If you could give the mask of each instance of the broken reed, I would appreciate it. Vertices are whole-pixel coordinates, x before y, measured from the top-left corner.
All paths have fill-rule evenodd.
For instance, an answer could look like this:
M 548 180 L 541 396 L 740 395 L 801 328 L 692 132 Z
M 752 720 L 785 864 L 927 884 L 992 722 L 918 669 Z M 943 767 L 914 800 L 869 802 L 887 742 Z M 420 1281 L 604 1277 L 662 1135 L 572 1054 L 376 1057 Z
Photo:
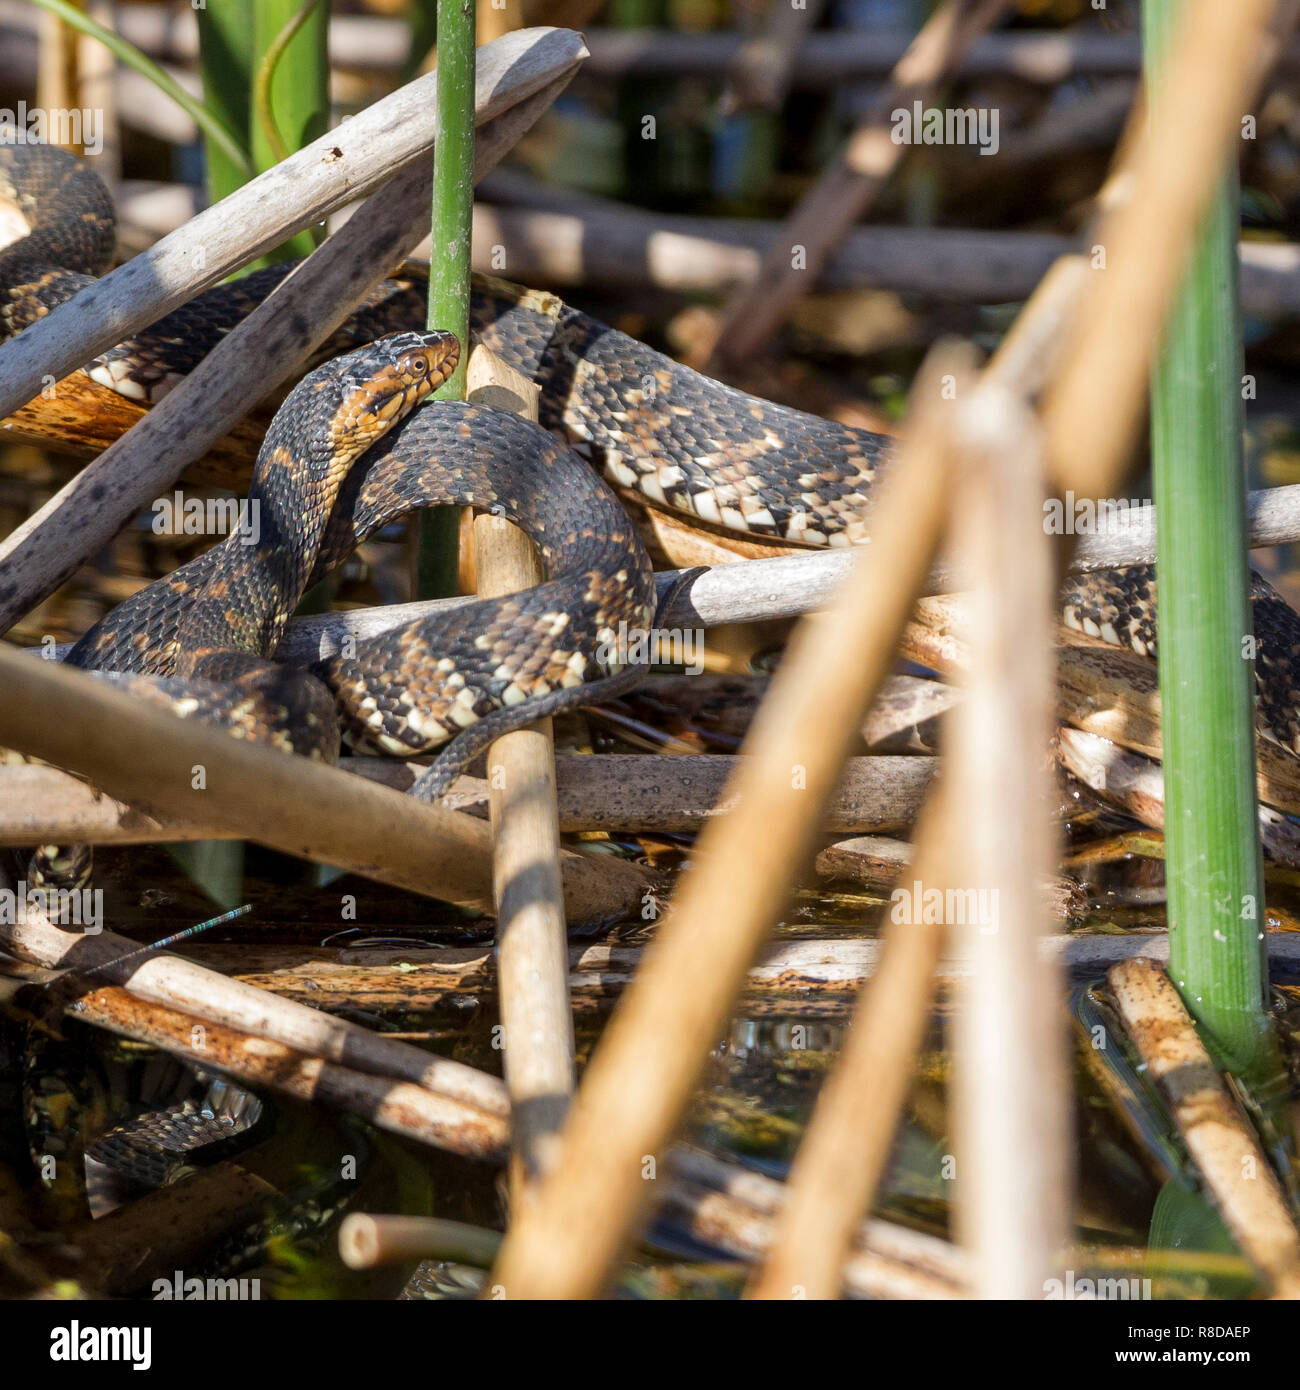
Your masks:
M 1266 1025 L 1262 1009 L 1266 980 L 1262 863 L 1256 822 L 1253 643 L 1247 567 L 1241 395 L 1242 365 L 1237 253 L 1239 184 L 1234 159 L 1224 173 L 1196 240 L 1187 274 L 1174 306 L 1152 385 L 1152 463 L 1158 526 L 1159 673 L 1162 710 L 1171 976 L 1189 1009 L 1235 1067 L 1261 1059 Z M 1159 102 L 1162 62 L 1184 0 L 1146 0 L 1144 7 L 1144 67 L 1150 102 Z
M 461 344 L 460 363 L 450 379 L 434 393 L 434 400 L 464 400 L 469 350 L 469 295 L 473 204 L 476 11 L 474 0 L 437 0 L 437 137 L 434 153 L 430 267 L 427 327 L 454 331 Z M 458 514 L 449 508 L 419 516 L 417 535 L 417 597 L 430 598 L 457 593 Z

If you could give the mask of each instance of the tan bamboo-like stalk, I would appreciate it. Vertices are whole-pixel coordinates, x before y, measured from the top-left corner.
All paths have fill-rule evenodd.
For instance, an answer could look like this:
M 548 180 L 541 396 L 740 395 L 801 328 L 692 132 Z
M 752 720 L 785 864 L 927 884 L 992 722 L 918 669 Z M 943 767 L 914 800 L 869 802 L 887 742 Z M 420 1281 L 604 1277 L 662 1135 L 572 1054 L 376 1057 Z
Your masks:
M 561 877 L 554 745 L 550 719 L 499 738 L 487 753 L 493 834 L 500 1014 L 504 1032 L 504 1071 L 512 1109 L 512 1200 L 517 1207 L 552 1155 L 574 1086 L 574 1035 L 568 988 L 567 938 Z M 473 532 L 479 595 L 497 596 L 536 586 L 544 576 L 528 536 L 503 518 L 486 515 L 476 518 Z M 479 346 L 470 359 L 466 384 L 468 399 L 537 420 L 538 387 Z
M 944 458 L 947 392 L 972 371 L 969 353 L 949 347 L 936 353 L 914 388 L 912 431 L 882 492 L 871 536 L 850 578 L 824 615 L 799 627 L 745 744 L 757 755 L 741 764 L 732 786 L 737 808 L 700 835 L 695 865 L 588 1068 L 562 1137 L 561 1161 L 511 1227 L 493 1278 L 509 1298 L 593 1296 L 601 1289 L 655 1190 L 654 1169 L 744 978 L 745 970 L 810 856 L 823 804 L 831 793 L 866 707 L 886 674 L 908 609 L 939 545 L 946 495 Z
M 970 817 L 948 866 L 946 885 L 989 894 L 990 917 L 955 926 L 975 958 L 954 1026 L 954 1122 L 957 1145 L 958 1231 L 973 1256 L 975 1291 L 985 1298 L 1041 1299 L 1065 1244 L 1069 1204 L 1069 1079 L 1059 977 L 1041 955 L 1049 915 L 1042 888 L 1057 858 L 1049 810 L 1052 790 L 1045 749 L 1053 727 L 1053 565 L 1041 504 L 1044 488 L 1040 434 L 1026 407 L 1003 388 L 985 387 L 969 403 L 959 422 L 961 468 L 954 496 L 954 541 L 974 580 L 971 623 L 971 670 L 952 718 L 948 789 L 958 806 L 998 808 L 996 814 Z

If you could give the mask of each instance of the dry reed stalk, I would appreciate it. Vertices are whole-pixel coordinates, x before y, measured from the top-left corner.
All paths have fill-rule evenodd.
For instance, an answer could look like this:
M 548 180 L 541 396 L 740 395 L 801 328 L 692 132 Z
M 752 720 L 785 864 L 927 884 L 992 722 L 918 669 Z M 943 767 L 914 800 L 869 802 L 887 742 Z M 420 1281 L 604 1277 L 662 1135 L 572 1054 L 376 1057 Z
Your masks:
M 517 1205 L 551 1159 L 574 1086 L 574 1035 L 568 988 L 567 938 L 562 886 L 553 735 L 549 719 L 500 737 L 487 752 L 493 838 L 500 1015 L 504 1033 L 504 1073 L 511 1102 L 512 1200 Z M 476 518 L 473 531 L 478 594 L 493 597 L 532 587 L 543 581 L 540 563 L 528 536 L 503 518 L 486 515 Z M 466 381 L 467 399 L 537 420 L 538 387 L 480 346 L 471 356 Z
M 1169 54 L 1159 110 L 1130 131 L 1119 179 L 1132 194 L 1107 213 L 1092 240 L 1104 252 L 1106 271 L 1097 273 L 1081 302 L 1061 367 L 1042 406 L 1053 485 L 1085 497 L 1113 497 L 1119 493 L 1136 426 L 1145 411 L 1148 378 L 1161 327 L 1181 281 L 1193 241 L 1225 161 L 1234 153 L 1240 119 L 1258 80 L 1260 55 L 1266 51 L 1272 0 L 1242 0 L 1228 7 L 1211 0 L 1188 0 Z
M 0 649 L 0 744 L 84 774 L 112 797 L 183 820 L 194 815 L 235 837 L 253 839 L 288 853 L 346 868 L 411 891 L 492 911 L 488 828 L 468 817 L 438 807 L 421 805 L 385 787 L 347 776 L 337 769 L 232 737 L 227 731 L 197 720 L 187 720 L 85 673 L 38 660 L 11 649 Z M 636 909 L 652 878 L 628 863 L 570 853 L 563 860 L 570 915 L 602 919 Z
M 954 927 L 975 963 L 956 1016 L 954 1044 L 958 1233 L 972 1257 L 974 1291 L 985 1298 L 1040 1299 L 1065 1245 L 1069 1204 L 1069 1078 L 1058 974 L 1042 956 L 1049 915 L 1043 889 L 1059 858 L 1050 816 L 1054 793 L 1045 752 L 1053 727 L 1053 566 L 1041 505 L 1044 489 L 1040 431 L 1028 407 L 1003 387 L 984 386 L 958 418 L 963 468 L 955 488 L 953 541 L 974 582 L 970 631 L 971 668 L 952 719 L 946 789 L 969 816 L 946 865 L 945 883 L 988 900 L 989 914 Z
M 934 353 L 915 388 L 912 433 L 882 491 L 868 545 L 848 581 L 824 616 L 799 626 L 745 744 L 757 754 L 741 762 L 731 788 L 737 805 L 701 835 L 694 864 L 633 985 L 625 995 L 585 1075 L 562 1137 L 561 1160 L 508 1233 L 493 1280 L 512 1298 L 594 1296 L 603 1287 L 643 1210 L 654 1199 L 653 1166 L 675 1127 L 763 937 L 809 860 L 818 823 L 866 709 L 888 670 L 905 616 L 939 545 L 946 498 L 944 384 L 965 381 L 972 366 L 968 352 L 954 346 Z

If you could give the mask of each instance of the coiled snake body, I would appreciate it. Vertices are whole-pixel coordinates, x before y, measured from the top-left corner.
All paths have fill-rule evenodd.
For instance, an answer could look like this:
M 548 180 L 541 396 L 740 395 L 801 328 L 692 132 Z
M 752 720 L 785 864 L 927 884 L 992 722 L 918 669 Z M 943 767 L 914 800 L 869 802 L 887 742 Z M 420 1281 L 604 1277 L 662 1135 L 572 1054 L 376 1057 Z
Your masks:
M 411 284 L 393 280 L 372 296 L 326 350 L 354 349 L 317 367 L 288 397 L 265 437 L 250 495 L 260 503 L 262 536 L 253 548 L 233 537 L 120 605 L 76 644 L 70 662 L 105 672 L 183 713 L 216 718 L 234 733 L 319 757 L 333 756 L 336 711 L 349 740 L 413 754 L 454 741 L 423 790 L 437 796 L 488 734 L 599 695 L 621 671 L 617 634 L 652 622 L 655 591 L 649 561 L 618 499 L 568 446 L 584 446 L 610 481 L 659 506 L 735 531 L 813 546 L 851 545 L 861 535 L 887 438 L 760 400 L 705 377 L 544 294 L 481 279 L 471 309 L 474 336 L 541 386 L 541 425 L 469 403 L 420 404 L 432 382 L 450 371 L 459 346 L 446 335 L 411 332 L 423 319 L 423 297 Z M 308 677 L 269 661 L 281 629 L 302 593 L 376 529 L 412 509 L 436 504 L 498 509 L 524 528 L 539 547 L 547 582 L 525 593 L 467 604 L 437 618 L 386 634 L 317 664 Z M 21 210 L 30 234 L 0 252 L 0 333 L 19 332 L 103 272 L 113 251 L 113 213 L 99 180 L 72 157 L 41 147 L 0 148 L 0 196 Z M 160 396 L 288 272 L 278 266 L 211 291 L 87 366 L 93 378 L 139 400 Z M 1148 566 L 1072 579 L 1064 598 L 1065 621 L 1096 636 L 1154 655 L 1154 577 Z M 1300 751 L 1294 680 L 1300 620 L 1266 584 L 1255 579 L 1261 731 Z

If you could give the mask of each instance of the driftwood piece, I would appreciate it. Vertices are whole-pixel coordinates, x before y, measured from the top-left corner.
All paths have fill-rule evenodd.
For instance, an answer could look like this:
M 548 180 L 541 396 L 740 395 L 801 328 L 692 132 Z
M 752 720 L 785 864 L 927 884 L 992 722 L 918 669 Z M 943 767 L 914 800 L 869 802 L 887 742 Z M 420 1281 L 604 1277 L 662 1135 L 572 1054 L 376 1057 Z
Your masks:
M 475 211 L 476 269 L 490 270 L 491 247 L 503 247 L 510 275 L 526 283 L 615 289 L 650 288 L 682 294 L 714 294 L 754 283 L 764 256 L 782 239 L 780 223 L 655 213 L 599 202 L 561 209 L 478 205 Z M 825 291 L 875 289 L 911 294 L 942 303 L 1004 304 L 1026 299 L 1056 259 L 1078 250 L 1078 241 L 1055 233 L 882 226 L 849 231 L 808 285 Z M 1300 310 L 1300 246 L 1247 242 L 1240 247 L 1243 309 L 1265 317 L 1288 317 Z
M 158 798 L 143 782 L 134 782 L 140 801 L 118 800 L 51 766 L 0 765 L 0 846 L 82 842 L 128 844 L 228 838 L 259 838 L 232 809 L 230 815 L 205 800 Z M 643 756 L 639 755 L 563 755 L 557 759 L 559 829 L 564 832 L 633 830 L 687 833 L 698 830 L 718 814 L 717 803 L 736 764 L 726 755 Z M 937 767 L 935 758 L 879 756 L 849 760 L 841 784 L 827 806 L 823 828 L 830 833 L 899 831 L 910 826 Z M 340 768 L 385 787 L 404 792 L 425 768 L 425 763 L 353 757 L 342 759 Z M 444 800 L 442 809 L 483 817 L 488 813 L 488 781 L 462 776 Z M 363 870 L 342 834 L 330 838 L 330 861 L 388 882 L 381 871 Z M 614 870 L 615 877 L 627 880 L 626 908 L 637 904 L 632 889 L 644 892 L 657 886 L 652 876 L 628 877 Z M 312 771 L 299 788 L 319 796 L 324 786 Z M 459 837 L 460 852 L 477 853 L 481 842 L 475 830 L 469 840 Z M 567 853 L 562 860 L 568 871 L 590 860 Z M 352 793 L 340 788 L 336 794 L 346 800 Z M 453 891 L 449 881 L 438 892 Z M 372 805 L 359 790 L 363 805 Z

